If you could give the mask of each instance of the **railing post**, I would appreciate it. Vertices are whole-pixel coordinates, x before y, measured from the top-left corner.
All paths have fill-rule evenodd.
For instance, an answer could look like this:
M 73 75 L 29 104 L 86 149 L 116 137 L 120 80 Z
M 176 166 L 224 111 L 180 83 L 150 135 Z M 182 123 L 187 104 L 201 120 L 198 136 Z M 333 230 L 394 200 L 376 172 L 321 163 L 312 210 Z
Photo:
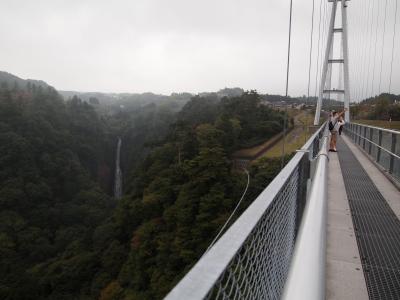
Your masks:
M 397 134 L 393 133 L 392 133 L 392 137 L 391 150 L 392 153 L 396 153 L 395 150 L 396 152 Z M 394 156 L 392 155 L 390 155 L 390 159 L 389 172 L 391 174 L 393 173 L 394 165 Z
M 358 144 L 361 145 L 362 137 L 362 129 L 363 129 L 361 125 L 359 125 L 359 130 L 358 134 L 359 136 L 359 140 Z
M 369 131 L 370 135 L 369 133 L 369 138 L 370 142 L 369 143 L 369 147 L 368 154 L 371 155 L 372 149 L 372 141 L 371 143 L 373 135 L 373 130 L 375 129 L 370 128 Z
M 352 127 L 353 139 L 354 143 L 358 142 L 357 141 L 357 133 L 356 135 L 357 131 L 357 125 L 354 124 L 353 129 Z
M 345 127 L 347 130 L 348 128 L 347 133 L 349 136 L 349 138 L 352 138 L 353 137 L 352 130 L 352 124 L 347 124 L 347 127 Z
M 356 144 L 359 142 L 357 142 L 359 138 L 359 137 L 358 133 L 359 125 L 355 125 L 354 136 L 354 140 Z
M 366 135 L 367 127 L 364 127 L 364 131 L 363 138 L 364 136 L 363 143 L 363 148 L 365 151 L 366 143 L 366 137 L 367 133 Z
M 357 135 L 356 133 L 357 129 L 357 125 L 354 124 L 352 130 L 353 136 L 353 140 L 355 144 L 357 140 Z
M 382 131 L 380 130 L 378 130 L 378 145 L 381 146 L 382 146 Z M 379 164 L 380 160 L 381 152 L 381 148 L 379 147 L 377 147 L 377 161 Z

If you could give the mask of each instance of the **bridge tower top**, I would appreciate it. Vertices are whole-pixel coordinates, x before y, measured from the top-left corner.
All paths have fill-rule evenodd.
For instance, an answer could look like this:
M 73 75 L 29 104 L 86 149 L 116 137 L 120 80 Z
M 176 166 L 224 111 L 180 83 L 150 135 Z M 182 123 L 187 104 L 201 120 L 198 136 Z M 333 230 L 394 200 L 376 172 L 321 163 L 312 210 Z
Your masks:
M 348 42 L 347 17 L 347 1 L 335 0 L 328 0 L 328 2 L 332 2 L 332 8 L 330 18 L 327 42 L 325 50 L 325 54 L 322 71 L 317 104 L 314 122 L 314 125 L 318 125 L 320 120 L 320 114 L 322 106 L 322 102 L 325 94 L 338 94 L 344 96 L 344 105 L 347 109 L 345 113 L 345 121 L 348 122 L 350 121 L 349 105 L 350 101 L 349 67 Z M 344 87 L 337 89 L 331 89 L 332 64 L 340 64 L 339 77 L 343 77 Z M 341 34 L 340 52 L 343 57 L 337 58 L 333 58 L 334 34 Z M 335 27 L 337 12 L 340 7 L 341 11 L 341 15 L 342 19 L 340 28 Z M 338 83 L 341 84 L 341 78 Z

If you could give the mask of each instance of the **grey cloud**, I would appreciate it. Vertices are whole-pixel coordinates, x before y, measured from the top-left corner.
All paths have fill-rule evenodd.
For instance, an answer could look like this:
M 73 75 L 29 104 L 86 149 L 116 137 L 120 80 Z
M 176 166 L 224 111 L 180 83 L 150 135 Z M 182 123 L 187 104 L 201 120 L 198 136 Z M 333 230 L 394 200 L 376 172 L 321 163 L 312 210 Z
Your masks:
M 22 77 L 43 79 L 59 89 L 89 91 L 134 92 L 151 91 L 161 93 L 185 91 L 195 92 L 215 90 L 227 86 L 238 86 L 270 93 L 284 94 L 289 1 L 275 0 L 221 0 L 217 1 L 165 0 L 68 1 L 54 0 L 31 1 L 13 0 L 0 0 L 0 33 L 2 40 L 0 51 L 1 63 L 0 68 Z M 290 85 L 290 95 L 301 95 L 307 93 L 308 60 L 311 7 L 312 1 L 298 1 L 294 0 L 293 46 Z M 348 5 L 358 7 L 362 0 L 354 0 Z M 396 79 L 400 76 L 396 67 Z M 316 0 L 317 12 L 320 1 Z M 399 87 L 398 79 L 393 86 Z M 356 55 L 353 50 L 350 55 Z

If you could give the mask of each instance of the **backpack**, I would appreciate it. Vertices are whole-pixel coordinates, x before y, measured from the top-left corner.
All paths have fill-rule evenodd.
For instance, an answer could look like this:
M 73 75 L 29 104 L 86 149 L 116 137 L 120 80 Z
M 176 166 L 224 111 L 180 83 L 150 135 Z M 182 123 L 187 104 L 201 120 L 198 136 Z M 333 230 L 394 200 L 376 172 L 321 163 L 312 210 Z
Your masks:
M 332 131 L 334 128 L 337 122 L 337 119 L 335 123 L 332 123 L 332 121 L 329 121 L 329 126 L 328 124 L 329 128 L 329 131 Z

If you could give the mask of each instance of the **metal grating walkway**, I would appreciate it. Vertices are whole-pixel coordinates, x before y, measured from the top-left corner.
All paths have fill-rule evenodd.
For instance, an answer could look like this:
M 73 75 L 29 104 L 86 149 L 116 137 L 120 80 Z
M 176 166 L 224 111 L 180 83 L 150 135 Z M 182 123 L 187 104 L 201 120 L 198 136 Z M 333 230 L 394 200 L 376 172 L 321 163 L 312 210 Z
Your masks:
M 370 299 L 391 299 L 395 300 L 400 299 L 400 222 L 384 198 L 348 146 L 340 139 L 338 142 L 338 154 L 350 207 L 364 274 Z

